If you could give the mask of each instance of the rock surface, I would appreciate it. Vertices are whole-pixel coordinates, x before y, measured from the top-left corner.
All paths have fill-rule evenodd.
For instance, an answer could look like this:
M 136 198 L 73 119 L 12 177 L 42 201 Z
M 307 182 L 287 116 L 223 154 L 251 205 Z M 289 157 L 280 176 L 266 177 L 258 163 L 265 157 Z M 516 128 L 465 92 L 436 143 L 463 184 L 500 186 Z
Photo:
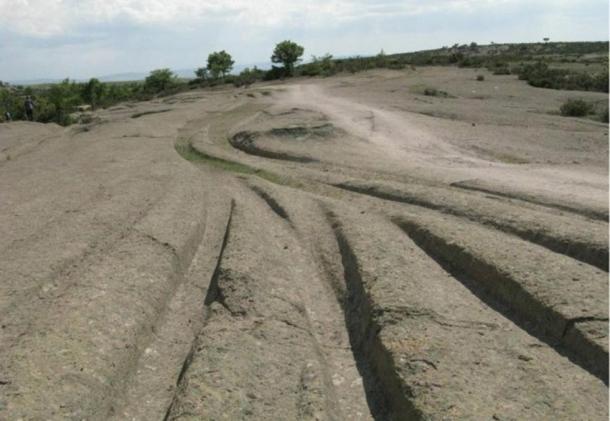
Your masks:
M 127 104 L 95 112 L 90 124 L 64 128 L 21 121 L 0 126 L 0 419 L 47 420 L 239 420 L 588 419 L 608 419 L 608 125 L 547 114 L 565 98 L 565 92 L 535 89 L 520 81 L 500 78 L 476 82 L 465 69 L 430 68 L 416 71 L 375 71 L 352 76 L 255 85 L 249 88 L 193 91 L 145 103 Z M 408 86 L 434 85 L 452 94 L 447 98 L 424 98 Z M 602 94 L 582 93 L 596 99 L 608 99 Z M 471 94 L 476 86 L 486 99 Z

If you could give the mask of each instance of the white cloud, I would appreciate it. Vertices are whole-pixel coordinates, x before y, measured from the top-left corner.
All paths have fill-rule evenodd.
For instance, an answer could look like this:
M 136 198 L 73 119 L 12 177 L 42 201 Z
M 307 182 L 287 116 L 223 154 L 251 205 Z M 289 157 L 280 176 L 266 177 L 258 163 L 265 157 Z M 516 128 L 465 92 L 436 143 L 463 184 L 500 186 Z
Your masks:
M 74 0 L 0 0 L 0 25 L 4 28 L 20 34 L 42 37 L 60 35 L 88 24 L 107 23 L 120 19 L 140 25 L 169 25 L 197 23 L 222 18 L 257 26 L 273 27 L 288 23 L 293 24 L 316 25 L 370 17 L 388 16 L 400 14 L 405 15 L 413 15 L 443 10 L 468 10 L 483 5 L 496 4 L 520 0 L 412 0 L 311 0 L 304 2 L 279 0 Z
M 88 77 L 106 74 L 163 67 L 185 68 L 199 66 L 210 51 L 226 49 L 242 64 L 263 62 L 269 59 L 271 46 L 282 39 L 293 39 L 306 47 L 306 54 L 373 54 L 384 48 L 386 52 L 398 52 L 437 47 L 458 42 L 522 42 L 540 40 L 544 35 L 556 40 L 608 39 L 608 0 L 308 0 L 299 2 L 282 0 L 0 0 L 0 38 L 0 74 L 0 80 L 14 80 L 43 77 Z

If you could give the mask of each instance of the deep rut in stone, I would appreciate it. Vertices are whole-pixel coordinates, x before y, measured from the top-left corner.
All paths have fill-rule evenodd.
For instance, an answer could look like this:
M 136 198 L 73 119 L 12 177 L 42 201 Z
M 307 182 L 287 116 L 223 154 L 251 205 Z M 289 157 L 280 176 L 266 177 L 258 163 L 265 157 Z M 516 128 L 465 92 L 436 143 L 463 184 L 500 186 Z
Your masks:
M 409 402 L 401 388 L 392 368 L 392 359 L 386 354 L 383 346 L 379 341 L 378 335 L 380 328 L 374 321 L 372 304 L 364 287 L 362 278 L 359 272 L 357 259 L 351 247 L 343 233 L 337 217 L 332 211 L 326 210 L 326 215 L 328 222 L 332 227 L 339 250 L 346 288 L 346 296 L 343 302 L 344 315 L 347 328 L 349 333 L 352 350 L 365 384 L 368 402 L 376 419 L 383 420 L 391 418 L 395 420 L 420 419 L 421 415 Z
M 396 218 L 395 222 L 411 239 L 435 261 L 482 300 L 526 331 L 542 340 L 608 384 L 608 354 L 595 342 L 582 337 L 578 340 L 565 342 L 566 333 L 578 322 L 591 321 L 608 322 L 608 318 L 591 316 L 569 318 L 524 287 L 514 275 L 481 258 L 468 249 L 453 243 L 404 218 Z
M 415 195 L 398 194 L 373 188 L 357 186 L 344 183 L 338 183 L 333 186 L 343 189 L 385 200 L 408 204 L 430 209 L 471 220 L 478 223 L 491 226 L 496 229 L 519 237 L 525 240 L 545 247 L 554 252 L 564 254 L 578 260 L 595 266 L 608 272 L 608 248 L 587 242 L 580 239 L 560 237 L 547 230 L 521 226 L 515 220 L 501 218 L 502 214 L 492 218 L 476 212 L 469 211 L 445 204 L 439 204 Z

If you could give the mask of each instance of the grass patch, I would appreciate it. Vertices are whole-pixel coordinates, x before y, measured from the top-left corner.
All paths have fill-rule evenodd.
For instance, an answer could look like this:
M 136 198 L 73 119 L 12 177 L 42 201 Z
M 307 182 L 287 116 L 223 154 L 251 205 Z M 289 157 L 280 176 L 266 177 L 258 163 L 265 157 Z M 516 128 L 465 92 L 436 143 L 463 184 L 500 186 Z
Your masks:
M 234 161 L 224 159 L 207 154 L 193 147 L 191 143 L 185 140 L 175 143 L 175 148 L 179 155 L 189 162 L 200 163 L 206 164 L 221 170 L 238 174 L 250 175 L 254 175 L 266 180 L 275 184 L 297 187 L 301 187 L 301 184 L 295 181 L 266 170 L 256 168 Z
M 457 98 L 445 91 L 432 87 L 420 84 L 416 85 L 412 85 L 409 89 L 410 92 L 418 95 L 422 95 L 431 97 L 448 98 Z
M 132 120 L 146 115 L 152 114 L 163 113 L 171 111 L 171 109 L 163 109 L 161 110 L 146 111 L 137 113 L 131 115 Z
M 447 92 L 434 88 L 426 87 L 423 92 L 425 96 L 445 97 L 449 97 L 449 95 Z

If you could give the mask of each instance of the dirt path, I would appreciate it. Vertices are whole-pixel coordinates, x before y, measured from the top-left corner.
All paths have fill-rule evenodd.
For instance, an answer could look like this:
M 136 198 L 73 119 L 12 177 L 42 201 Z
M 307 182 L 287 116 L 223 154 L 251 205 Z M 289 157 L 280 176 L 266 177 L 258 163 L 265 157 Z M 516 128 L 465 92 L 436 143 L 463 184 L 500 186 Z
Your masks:
M 514 166 L 479 158 L 475 153 L 445 140 L 445 136 L 430 130 L 415 114 L 393 111 L 357 97 L 342 97 L 330 92 L 325 85 L 307 83 L 290 86 L 287 93 L 279 96 L 279 103 L 285 108 L 298 107 L 320 111 L 337 125 L 355 136 L 367 140 L 373 147 L 368 152 L 373 156 L 380 154 L 376 159 L 382 161 L 384 166 L 391 166 L 393 171 L 433 180 L 441 180 L 451 183 L 477 183 L 493 191 L 513 191 L 513 195 L 520 197 L 538 197 L 540 201 L 546 200 L 552 203 L 573 202 L 590 203 L 593 208 L 604 209 L 608 202 L 606 173 L 602 173 L 537 165 L 533 166 Z

